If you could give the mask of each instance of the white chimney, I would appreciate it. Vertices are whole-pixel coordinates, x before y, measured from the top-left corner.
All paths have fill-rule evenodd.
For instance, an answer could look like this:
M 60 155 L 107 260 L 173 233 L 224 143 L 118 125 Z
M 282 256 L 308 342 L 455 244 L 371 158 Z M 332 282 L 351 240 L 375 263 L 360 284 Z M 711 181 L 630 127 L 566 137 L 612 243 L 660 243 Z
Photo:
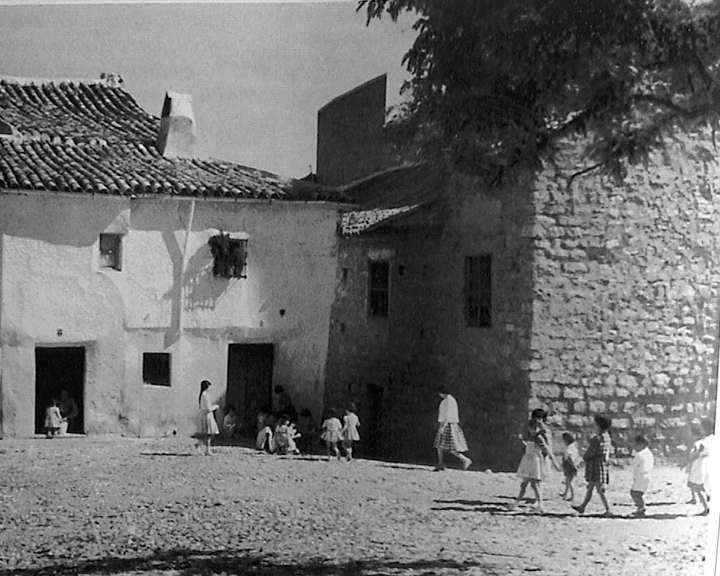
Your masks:
M 190 95 L 168 92 L 165 97 L 162 111 L 160 128 L 157 139 L 157 147 L 161 155 L 167 158 L 186 157 L 192 157 L 195 140 L 195 123 L 191 105 L 192 99 Z

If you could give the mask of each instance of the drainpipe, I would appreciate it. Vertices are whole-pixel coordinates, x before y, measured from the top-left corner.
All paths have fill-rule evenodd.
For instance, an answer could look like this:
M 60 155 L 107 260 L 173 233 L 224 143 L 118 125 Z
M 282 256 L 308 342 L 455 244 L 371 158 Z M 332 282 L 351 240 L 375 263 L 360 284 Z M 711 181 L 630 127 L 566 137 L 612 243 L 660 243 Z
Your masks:
M 188 250 L 189 241 L 192 225 L 193 223 L 196 200 L 194 198 L 191 202 L 189 218 L 188 219 L 185 239 L 180 266 L 179 306 L 178 321 L 178 338 L 182 335 L 183 329 L 183 324 L 184 310 L 182 289 Z

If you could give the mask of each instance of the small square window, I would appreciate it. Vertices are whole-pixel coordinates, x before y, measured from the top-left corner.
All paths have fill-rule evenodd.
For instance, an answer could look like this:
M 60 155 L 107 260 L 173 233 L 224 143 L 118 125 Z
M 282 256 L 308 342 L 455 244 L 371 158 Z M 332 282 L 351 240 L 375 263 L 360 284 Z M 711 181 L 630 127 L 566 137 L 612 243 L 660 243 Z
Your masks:
M 369 267 L 369 297 L 368 301 L 369 307 L 369 315 L 377 317 L 388 317 L 389 313 L 389 274 L 390 266 L 388 261 L 371 261 Z
M 143 383 L 156 386 L 170 387 L 171 383 L 170 374 L 170 353 L 143 353 Z
M 478 255 L 465 257 L 465 285 L 464 289 L 465 303 L 465 322 L 468 327 L 488 328 L 492 326 L 492 257 L 488 255 Z
M 99 244 L 100 252 L 100 259 L 99 264 L 101 268 L 108 268 L 116 270 L 121 270 L 121 246 L 122 236 L 118 234 L 100 234 Z

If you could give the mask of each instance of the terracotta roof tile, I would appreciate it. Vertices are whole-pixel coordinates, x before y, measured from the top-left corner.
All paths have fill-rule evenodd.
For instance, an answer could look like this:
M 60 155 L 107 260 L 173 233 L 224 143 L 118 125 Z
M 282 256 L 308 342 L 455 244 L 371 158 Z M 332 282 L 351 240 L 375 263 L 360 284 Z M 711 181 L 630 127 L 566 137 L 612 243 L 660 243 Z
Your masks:
M 390 225 L 398 225 L 414 217 L 412 224 L 416 226 L 429 226 L 435 222 L 435 215 L 440 203 L 442 183 L 439 173 L 429 166 L 422 163 L 397 167 L 380 172 L 362 180 L 344 186 L 340 190 L 358 204 L 358 208 L 344 213 L 341 222 L 341 234 L 348 236 L 369 233 L 382 227 Z
M 0 78 L 0 120 L 12 127 L 12 134 L 0 134 L 0 189 L 26 189 L 101 194 L 138 195 L 148 194 L 313 201 L 349 201 L 347 197 L 335 189 L 308 182 L 285 178 L 263 171 L 224 161 L 194 158 L 168 159 L 158 154 L 155 143 L 160 121 L 140 108 L 130 94 L 110 81 L 52 81 Z

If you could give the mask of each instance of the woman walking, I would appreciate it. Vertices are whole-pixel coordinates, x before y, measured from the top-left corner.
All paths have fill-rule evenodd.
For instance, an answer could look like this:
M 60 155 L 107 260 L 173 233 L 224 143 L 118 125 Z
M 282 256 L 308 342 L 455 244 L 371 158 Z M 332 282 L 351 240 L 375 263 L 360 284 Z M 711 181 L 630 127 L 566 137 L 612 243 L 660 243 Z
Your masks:
M 435 438 L 434 445 L 437 451 L 438 461 L 435 471 L 440 471 L 444 470 L 444 452 L 448 451 L 462 462 L 463 470 L 467 470 L 473 461 L 462 453 L 468 450 L 467 443 L 463 432 L 459 424 L 459 416 L 457 402 L 451 394 L 445 389 L 441 389 L 438 393 L 442 400 L 438 409 L 438 430 Z
M 219 434 L 219 429 L 215 418 L 214 411 L 220 407 L 216 404 L 212 404 L 210 399 L 208 390 L 212 384 L 209 381 L 203 380 L 200 385 L 199 404 L 202 417 L 202 434 L 206 441 L 205 448 L 206 455 L 212 455 L 211 444 L 212 437 Z M 202 443 L 198 443 L 198 448 L 202 447 Z

